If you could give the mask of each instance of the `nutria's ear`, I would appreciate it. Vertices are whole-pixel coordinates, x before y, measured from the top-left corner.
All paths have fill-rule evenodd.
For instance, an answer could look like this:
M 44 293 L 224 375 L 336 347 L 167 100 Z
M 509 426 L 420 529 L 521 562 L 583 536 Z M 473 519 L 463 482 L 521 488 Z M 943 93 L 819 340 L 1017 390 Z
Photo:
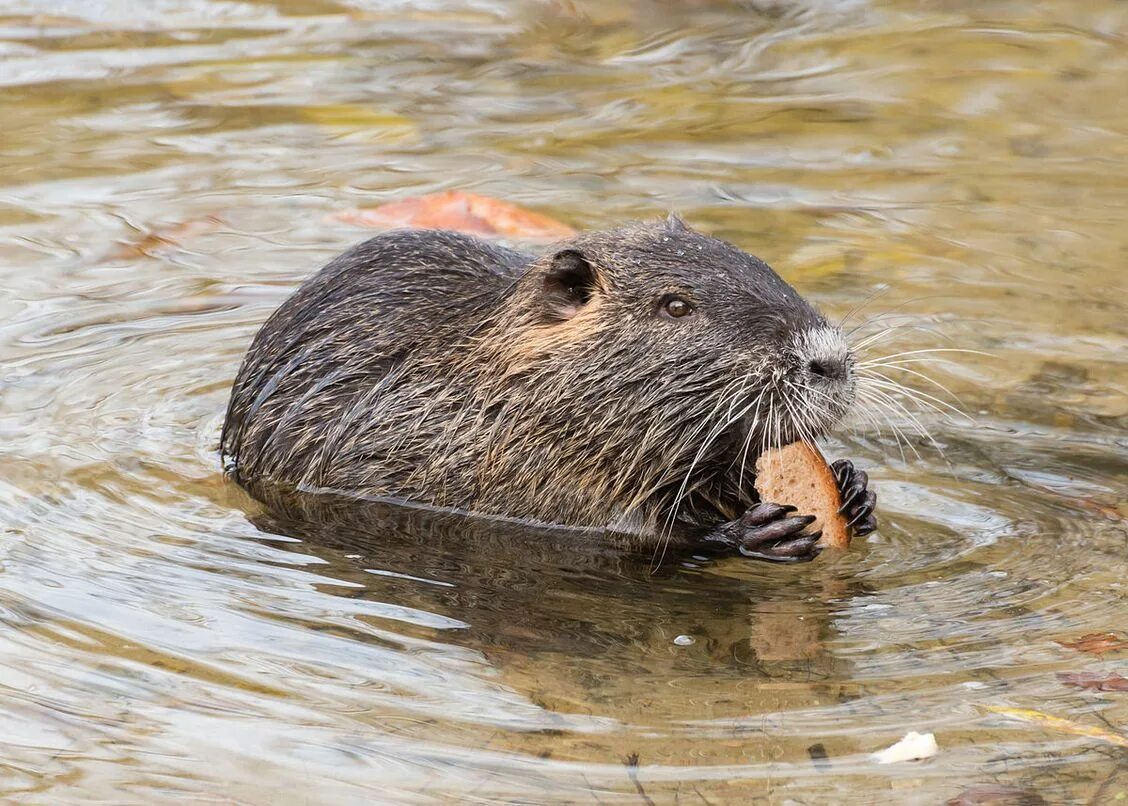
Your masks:
M 600 291 L 599 279 L 596 271 L 586 257 L 580 252 L 574 249 L 566 249 L 555 254 L 549 267 L 544 276 L 542 291 L 547 316 L 552 319 L 559 320 L 571 319 L 590 302 Z
M 665 222 L 668 230 L 675 232 L 685 232 L 689 230 L 689 228 L 681 217 L 675 211 L 670 211 Z

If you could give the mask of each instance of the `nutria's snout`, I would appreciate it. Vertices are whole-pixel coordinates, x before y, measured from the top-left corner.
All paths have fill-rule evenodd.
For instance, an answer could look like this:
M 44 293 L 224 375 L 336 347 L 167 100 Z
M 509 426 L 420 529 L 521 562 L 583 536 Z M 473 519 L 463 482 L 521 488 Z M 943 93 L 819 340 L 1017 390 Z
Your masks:
M 805 420 L 813 436 L 821 436 L 840 420 L 850 408 L 856 396 L 856 359 L 841 331 L 829 323 L 801 331 L 795 338 L 793 347 L 795 362 L 793 372 L 796 377 L 794 384 L 801 405 L 794 415 L 797 421 Z
M 763 449 L 785 445 L 798 440 L 812 441 L 827 434 L 848 412 L 856 397 L 856 359 L 841 331 L 820 318 L 816 323 L 794 332 L 787 341 L 776 364 L 777 370 L 762 405 L 757 406 L 749 425 L 752 430 L 761 432 L 750 436 Z
M 795 340 L 795 352 L 799 360 L 801 372 L 807 382 L 832 390 L 848 388 L 852 393 L 855 380 L 855 358 L 840 329 L 827 324 L 800 332 Z

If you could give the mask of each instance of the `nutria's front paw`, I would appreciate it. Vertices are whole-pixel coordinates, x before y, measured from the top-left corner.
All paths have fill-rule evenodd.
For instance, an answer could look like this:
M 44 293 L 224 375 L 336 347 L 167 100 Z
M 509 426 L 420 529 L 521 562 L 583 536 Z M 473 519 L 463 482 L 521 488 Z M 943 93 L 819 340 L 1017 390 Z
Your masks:
M 857 470 L 849 460 L 839 460 L 832 463 L 831 467 L 835 476 L 843 503 L 839 510 L 844 516 L 854 535 L 859 537 L 872 533 L 876 528 L 876 517 L 874 513 L 876 502 L 876 492 L 867 489 L 868 477 L 864 471 Z
M 806 562 L 814 559 L 822 550 L 817 544 L 822 532 L 805 533 L 802 531 L 815 520 L 814 516 L 798 516 L 789 514 L 795 512 L 795 507 L 769 503 L 758 503 L 738 519 L 718 526 L 705 539 L 714 544 L 734 549 L 745 557 L 771 562 L 784 563 Z

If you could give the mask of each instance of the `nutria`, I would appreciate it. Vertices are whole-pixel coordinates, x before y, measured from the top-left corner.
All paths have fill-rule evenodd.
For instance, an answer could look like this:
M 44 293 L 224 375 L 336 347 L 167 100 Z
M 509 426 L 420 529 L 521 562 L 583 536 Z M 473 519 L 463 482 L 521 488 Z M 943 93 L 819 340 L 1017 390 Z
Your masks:
M 404 230 L 378 235 L 335 258 L 288 299 L 259 330 L 236 378 L 221 439 L 226 469 L 234 480 L 260 498 L 266 489 L 329 490 L 606 532 L 636 547 L 673 546 L 727 552 L 778 562 L 808 561 L 818 553 L 817 534 L 801 533 L 811 520 L 778 503 L 758 501 L 752 482 L 756 458 L 765 448 L 822 435 L 845 414 L 855 395 L 854 358 L 840 332 L 761 260 L 672 218 L 576 235 L 538 257 L 452 231 Z M 855 534 L 873 531 L 874 495 L 848 462 L 834 465 Z

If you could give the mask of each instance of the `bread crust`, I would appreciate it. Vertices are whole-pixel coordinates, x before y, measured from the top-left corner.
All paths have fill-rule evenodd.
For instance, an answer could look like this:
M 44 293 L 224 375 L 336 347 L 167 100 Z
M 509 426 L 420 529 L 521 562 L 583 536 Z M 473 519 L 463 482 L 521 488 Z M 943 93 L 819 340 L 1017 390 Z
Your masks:
M 819 545 L 845 550 L 849 546 L 850 534 L 846 519 L 838 512 L 842 505 L 841 496 L 834 474 L 816 446 L 803 442 L 796 442 L 782 447 L 765 451 L 757 460 L 757 476 L 755 486 L 761 500 L 795 506 L 799 514 L 816 516 L 816 521 L 808 527 L 808 531 L 823 530 Z

